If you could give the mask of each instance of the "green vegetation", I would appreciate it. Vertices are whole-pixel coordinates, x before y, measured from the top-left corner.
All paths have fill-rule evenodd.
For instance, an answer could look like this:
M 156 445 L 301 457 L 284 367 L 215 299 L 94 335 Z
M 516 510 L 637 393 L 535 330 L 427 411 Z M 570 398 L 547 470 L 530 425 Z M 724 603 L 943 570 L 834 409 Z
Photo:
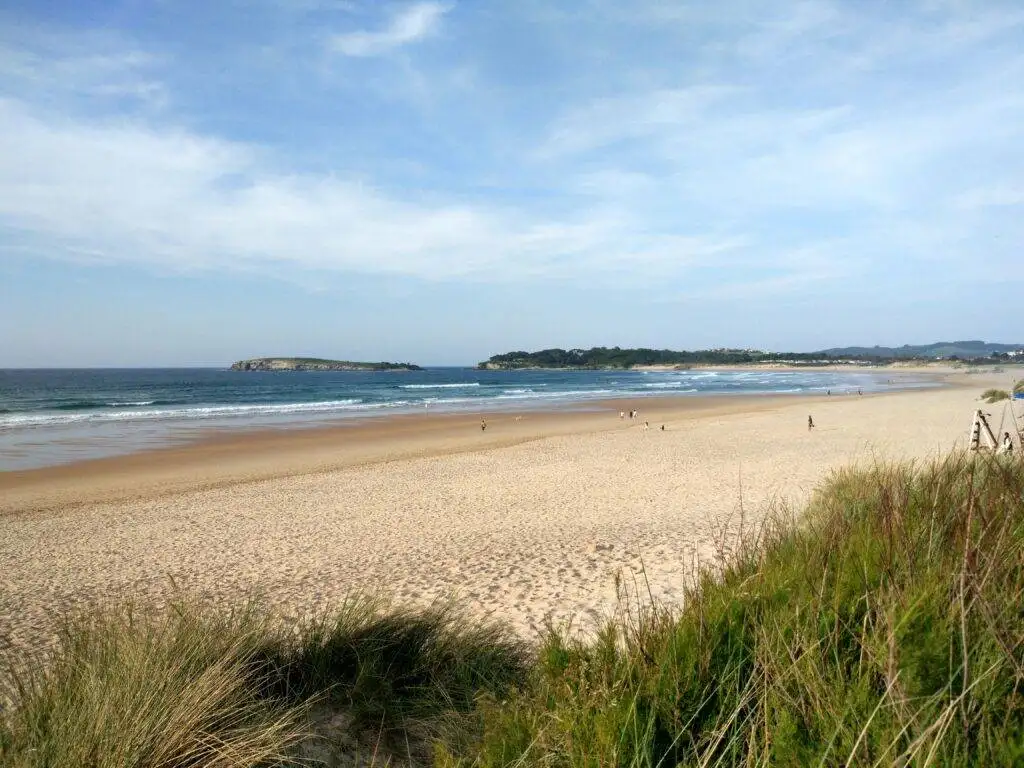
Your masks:
M 1013 391 L 1014 394 L 1024 394 L 1024 379 L 1021 379 L 1014 384 Z
M 231 370 L 252 371 L 390 371 L 402 371 L 423 370 L 420 366 L 410 363 L 374 362 L 360 362 L 301 357 L 284 357 L 280 358 L 260 358 L 238 361 L 229 366 Z
M 966 362 L 972 365 L 1000 363 L 1015 359 L 1008 354 L 1021 347 L 1013 345 L 990 344 L 978 341 L 967 341 L 895 348 L 881 347 L 846 347 L 806 353 L 787 352 L 777 353 L 757 350 L 723 349 L 688 351 L 643 348 L 631 349 L 596 347 L 587 350 L 551 348 L 535 352 L 517 351 L 496 355 L 477 365 L 481 368 L 514 369 L 519 368 L 628 368 L 640 365 L 728 365 L 773 362 L 781 362 L 798 365 L 821 365 L 845 362 L 888 363 L 899 361 L 933 362 L 937 359 Z
M 953 358 L 969 360 L 980 358 L 987 358 L 1003 360 L 1011 359 L 1010 353 L 1019 352 L 1024 346 L 1020 344 L 1004 344 L 990 343 L 979 340 L 966 340 L 962 341 L 940 342 L 924 345 L 904 345 L 900 347 L 859 347 L 855 346 L 829 349 L 824 351 L 834 356 L 867 357 L 889 359 L 934 359 L 939 358 L 948 359 Z
M 445 766 L 904 766 L 1018 765 L 1024 763 L 1024 465 L 1019 456 L 956 455 L 930 466 L 896 465 L 838 472 L 821 488 L 797 521 L 780 514 L 750 538 L 734 543 L 719 575 L 704 573 L 678 610 L 632 606 L 587 642 L 551 630 L 532 659 L 497 627 L 472 625 L 449 611 L 396 612 L 355 600 L 330 617 L 285 630 L 254 609 L 227 618 L 183 608 L 157 619 L 121 613 L 73 622 L 47 672 L 38 667 L 16 679 L 13 709 L 0 712 L 0 764 L 16 766 L 266 765 L 295 763 L 310 741 L 299 742 L 319 711 L 344 712 L 351 743 L 371 754 Z
M 782 355 L 751 350 L 708 350 L 691 352 L 687 351 L 595 347 L 588 350 L 547 349 L 536 352 L 517 351 L 493 356 L 486 361 L 479 363 L 478 367 L 507 369 L 526 368 L 628 368 L 640 365 L 736 364 L 783 360 L 798 362 L 822 361 L 818 353 L 797 353 Z
M 352 599 L 334 613 L 287 628 L 254 604 L 225 617 L 193 604 L 176 605 L 162 614 L 139 613 L 130 608 L 73 619 L 65 629 L 53 658 L 24 672 L 8 668 L 0 692 L 13 702 L 11 710 L 0 709 L 0 765 L 21 768 L 88 766 L 95 768 L 138 766 L 250 766 L 292 764 L 298 752 L 330 753 L 330 745 L 317 744 L 329 730 L 322 713 L 344 712 L 347 752 L 410 754 L 423 760 L 429 739 L 435 738 L 484 691 L 500 696 L 513 681 L 523 679 L 527 657 L 523 646 L 494 624 L 468 622 L 449 607 L 416 612 L 390 609 L 374 600 Z
M 1004 400 L 1010 399 L 1010 394 L 1006 391 L 992 388 L 984 391 L 981 396 L 982 400 L 990 404 Z

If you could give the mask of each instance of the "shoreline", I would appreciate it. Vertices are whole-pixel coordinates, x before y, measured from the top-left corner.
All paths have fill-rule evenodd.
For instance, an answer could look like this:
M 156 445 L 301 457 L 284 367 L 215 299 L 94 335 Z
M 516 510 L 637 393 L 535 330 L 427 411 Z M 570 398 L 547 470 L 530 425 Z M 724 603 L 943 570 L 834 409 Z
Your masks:
M 0 516 L 46 511 L 50 508 L 149 495 L 158 496 L 190 490 L 211 489 L 259 480 L 269 480 L 402 460 L 503 448 L 553 437 L 588 434 L 641 426 L 646 419 L 672 420 L 739 413 L 751 413 L 792 403 L 796 399 L 810 403 L 830 400 L 824 395 L 780 394 L 650 395 L 640 398 L 587 400 L 542 410 L 445 412 L 377 415 L 310 426 L 211 429 L 209 433 L 182 444 L 142 449 L 129 453 L 28 469 L 0 472 Z M 618 419 L 617 413 L 643 406 L 636 421 Z M 909 389 L 861 396 L 868 397 L 916 391 Z M 487 420 L 488 430 L 479 430 L 480 419 Z
M 249 419 L 240 418 L 234 423 L 224 418 L 197 421 L 147 418 L 145 413 L 138 414 L 139 423 L 98 420 L 94 433 L 88 423 L 49 426 L 45 428 L 65 431 L 33 435 L 31 426 L 24 428 L 12 427 L 9 443 L 1 447 L 10 453 L 10 461 L 0 464 L 0 490 L 4 478 L 57 467 L 88 466 L 97 461 L 174 448 L 185 448 L 230 436 L 263 438 L 266 434 L 341 428 L 351 429 L 429 415 L 436 418 L 486 416 L 498 419 L 510 414 L 573 413 L 630 407 L 629 402 L 650 403 L 670 398 L 817 396 L 819 391 L 780 390 L 773 392 L 728 391 L 728 387 L 720 392 L 673 389 L 586 395 L 580 399 L 547 399 L 540 396 L 502 402 L 502 398 L 482 398 L 478 404 L 467 398 L 450 407 L 444 401 L 429 409 L 417 407 L 431 404 L 429 400 L 400 407 L 346 411 L 342 413 L 305 414 L 299 409 L 295 417 L 267 418 L 266 414 L 258 414 Z M 861 371 L 875 377 L 874 384 L 865 384 L 867 392 L 887 391 L 904 386 L 913 389 L 918 382 L 930 386 L 947 380 L 951 369 L 929 369 L 894 372 L 893 378 L 883 381 L 877 372 Z M 708 366 L 693 369 L 700 374 L 717 371 L 728 374 L 759 369 L 752 366 Z M 852 381 L 847 384 L 836 382 L 832 386 L 837 395 L 849 394 L 861 384 Z M 808 373 L 806 369 L 761 368 L 765 373 Z M 637 373 L 664 373 L 661 368 L 637 369 Z M 857 374 L 849 369 L 837 368 L 829 373 Z M 113 403 L 117 405 L 149 405 L 145 403 Z M 917 377 L 917 383 L 907 383 L 909 377 Z M 229 411 L 236 406 L 225 406 L 221 410 Z M 637 386 L 657 388 L 661 384 Z M 0 438 L 6 430 L 0 424 Z
M 653 393 L 630 398 L 596 398 L 527 409 L 490 409 L 381 414 L 333 420 L 311 425 L 216 427 L 200 432 L 183 442 L 137 449 L 125 453 L 24 469 L 0 471 L 0 517 L 142 496 L 158 496 L 338 470 L 350 467 L 508 447 L 558 436 L 592 434 L 619 429 L 624 426 L 614 414 L 640 407 L 642 416 L 633 426 L 653 418 L 661 421 L 758 412 L 800 401 L 810 405 L 853 397 L 861 399 L 910 394 L 927 389 L 973 387 L 978 376 L 949 368 L 899 370 L 898 374 L 924 376 L 934 384 L 926 388 L 905 387 L 854 395 L 851 391 L 828 396 L 816 393 L 728 393 L 706 394 Z M 480 419 L 487 420 L 489 431 L 478 430 Z M 715 370 L 734 370 L 726 366 L 713 366 Z
M 286 619 L 327 610 L 354 593 L 371 593 L 414 608 L 456 598 L 473 614 L 505 620 L 524 639 L 536 638 L 548 622 L 589 632 L 620 605 L 619 584 L 644 583 L 666 607 L 683 599 L 697 569 L 714 565 L 741 534 L 775 512 L 801 508 L 829 472 L 852 464 L 927 459 L 967 445 L 970 420 L 984 386 L 1005 386 L 1004 377 L 950 377 L 949 386 L 850 396 L 756 396 L 676 397 L 594 402 L 595 411 L 492 414 L 486 432 L 479 429 L 481 415 L 396 417 L 372 424 L 227 437 L 195 445 L 0 476 L 0 649 L 45 649 L 69 611 L 127 600 L 157 606 L 187 594 L 218 606 L 234 606 L 256 595 Z M 618 419 L 618 411 L 640 406 L 640 424 Z

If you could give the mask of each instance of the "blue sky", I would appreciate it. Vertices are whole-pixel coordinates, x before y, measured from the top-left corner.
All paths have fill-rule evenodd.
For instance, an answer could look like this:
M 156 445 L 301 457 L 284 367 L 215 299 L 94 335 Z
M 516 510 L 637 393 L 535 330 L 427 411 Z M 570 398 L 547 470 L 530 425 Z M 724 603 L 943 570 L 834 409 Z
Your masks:
M 1016 0 L 630 2 L 360 2 L 356 0 L 39 0 L 5 3 L 0 18 L 0 366 L 223 364 L 242 357 L 288 354 L 466 364 L 509 349 L 606 345 L 694 348 L 733 346 L 799 351 L 846 344 L 897 344 L 961 338 L 1024 342 L 1024 6 Z

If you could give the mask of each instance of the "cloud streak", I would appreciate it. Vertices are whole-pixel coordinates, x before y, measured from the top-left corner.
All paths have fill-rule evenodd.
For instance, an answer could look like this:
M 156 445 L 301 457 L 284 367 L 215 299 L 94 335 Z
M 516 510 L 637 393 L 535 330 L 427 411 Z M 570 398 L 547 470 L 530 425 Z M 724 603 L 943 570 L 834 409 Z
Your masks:
M 435 33 L 443 16 L 450 10 L 451 6 L 435 2 L 421 2 L 412 4 L 393 16 L 385 28 L 378 31 L 368 31 L 362 30 L 333 36 L 329 44 L 333 51 L 351 57 L 370 57 L 383 55 L 402 47 L 421 40 Z

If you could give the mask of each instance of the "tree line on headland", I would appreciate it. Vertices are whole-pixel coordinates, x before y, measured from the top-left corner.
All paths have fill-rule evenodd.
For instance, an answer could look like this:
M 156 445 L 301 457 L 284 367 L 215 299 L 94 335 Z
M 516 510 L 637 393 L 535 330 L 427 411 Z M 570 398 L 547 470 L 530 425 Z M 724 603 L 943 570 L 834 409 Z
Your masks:
M 714 365 L 729 365 L 773 362 L 806 365 L 823 365 L 844 362 L 882 363 L 900 361 L 961 361 L 975 364 L 984 363 L 1024 362 L 1024 345 L 995 344 L 978 341 L 963 341 L 899 347 L 857 347 L 835 348 L 813 352 L 773 352 L 750 349 L 720 349 L 689 351 L 644 348 L 594 347 L 590 349 L 570 349 L 552 348 L 534 352 L 516 351 L 495 355 L 477 365 L 482 369 L 555 368 L 631 368 L 636 366 L 709 364 Z

